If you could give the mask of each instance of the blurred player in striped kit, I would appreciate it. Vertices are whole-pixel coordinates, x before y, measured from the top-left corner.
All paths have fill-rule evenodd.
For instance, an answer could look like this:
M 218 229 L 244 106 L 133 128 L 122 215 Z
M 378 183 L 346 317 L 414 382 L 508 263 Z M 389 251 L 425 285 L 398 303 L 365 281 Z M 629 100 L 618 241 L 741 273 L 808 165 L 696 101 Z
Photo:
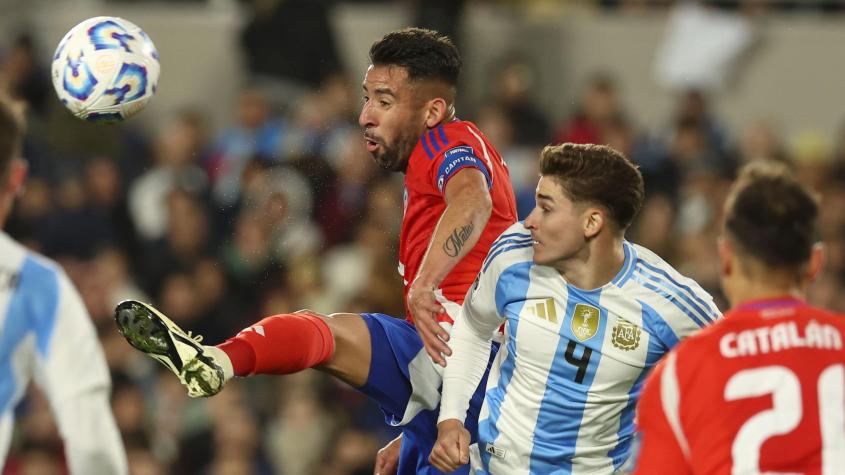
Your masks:
M 359 119 L 366 148 L 381 168 L 405 174 L 405 197 L 398 266 L 405 282 L 406 320 L 376 313 L 319 315 L 309 311 L 266 317 L 220 345 L 206 347 L 147 304 L 125 301 L 114 313 L 120 330 L 131 344 L 164 364 L 179 377 L 192 396 L 214 396 L 231 377 L 258 374 L 289 374 L 309 368 L 320 369 L 357 388 L 379 404 L 389 424 L 403 426 L 402 436 L 379 453 L 376 470 L 384 475 L 398 471 L 402 474 L 440 474 L 427 461 L 436 436 L 436 420 L 443 356 L 448 353 L 448 332 L 494 238 L 516 220 L 515 201 L 505 163 L 478 127 L 455 116 L 455 96 L 462 60 L 450 40 L 430 30 L 410 28 L 389 33 L 373 44 L 363 86 L 364 101 Z M 480 389 L 474 398 L 472 422 L 477 415 L 482 397 Z
M 778 164 L 760 164 L 744 169 L 726 201 L 723 236 L 719 245 L 723 288 L 733 307 L 724 320 L 679 345 L 647 380 L 638 412 L 638 424 L 643 434 L 637 474 L 732 474 L 789 473 L 828 475 L 845 473 L 845 318 L 806 304 L 803 300 L 807 287 L 822 266 L 821 246 L 816 245 L 818 206 L 812 195 L 790 176 L 790 171 Z
M 607 146 L 566 144 L 543 149 L 541 156 L 541 175 L 536 192 L 536 206 L 524 222 L 513 225 L 495 241 L 451 333 L 452 354 L 445 370 L 438 439 L 430 459 L 435 466 L 447 472 L 470 461 L 477 474 L 609 474 L 619 471 L 630 455 L 634 409 L 646 372 L 682 339 L 721 316 L 708 293 L 650 251 L 625 240 L 624 234 L 643 202 L 643 180 L 634 163 Z M 493 336 L 504 323 L 505 338 L 489 376 L 485 401 L 478 421 L 478 443 L 469 448 L 470 434 L 463 426 L 470 397 L 482 377 Z
M 28 250 L 0 230 L 0 378 L 0 470 L 4 466 L 13 430 L 15 405 L 21 400 L 32 378 L 48 399 L 64 443 L 70 473 L 82 475 L 119 475 L 128 473 L 125 451 L 109 403 L 111 383 L 107 365 L 94 326 L 78 293 L 66 275 L 56 263 Z M 23 117 L 11 101 L 0 96 L 0 228 L 4 223 L 25 181 L 27 166 L 19 157 L 23 135 Z

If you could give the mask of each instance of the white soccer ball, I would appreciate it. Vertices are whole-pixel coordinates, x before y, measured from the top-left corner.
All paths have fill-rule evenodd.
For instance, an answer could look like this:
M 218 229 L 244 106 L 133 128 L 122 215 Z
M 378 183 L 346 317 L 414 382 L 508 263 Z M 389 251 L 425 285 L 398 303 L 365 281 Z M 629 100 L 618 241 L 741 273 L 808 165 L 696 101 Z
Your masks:
M 52 68 L 53 85 L 61 102 L 76 116 L 87 121 L 109 123 L 119 122 L 139 112 L 149 102 L 156 90 L 160 72 L 159 57 L 154 45 L 148 36 L 136 25 L 124 19 L 116 17 L 95 17 L 83 21 L 71 29 L 60 42 L 53 57 Z

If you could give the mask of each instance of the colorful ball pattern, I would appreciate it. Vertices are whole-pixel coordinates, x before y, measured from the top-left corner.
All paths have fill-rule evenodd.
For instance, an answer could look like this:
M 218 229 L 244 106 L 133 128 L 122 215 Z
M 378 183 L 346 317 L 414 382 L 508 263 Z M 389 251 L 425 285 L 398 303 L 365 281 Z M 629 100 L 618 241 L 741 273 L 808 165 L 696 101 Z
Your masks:
M 115 17 L 95 17 L 83 21 L 70 30 L 60 42 L 53 57 L 52 68 L 53 84 L 60 101 L 76 116 L 87 121 L 109 123 L 119 122 L 141 111 L 155 93 L 160 73 L 159 57 L 156 48 L 144 31 L 134 24 L 124 19 Z

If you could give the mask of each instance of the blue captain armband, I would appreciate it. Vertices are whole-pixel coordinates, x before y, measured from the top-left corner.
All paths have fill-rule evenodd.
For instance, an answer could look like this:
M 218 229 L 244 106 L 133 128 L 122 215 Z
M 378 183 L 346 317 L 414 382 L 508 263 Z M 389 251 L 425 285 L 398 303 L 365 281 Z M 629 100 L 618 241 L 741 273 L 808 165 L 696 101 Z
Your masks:
M 489 188 L 492 188 L 492 179 L 489 171 L 485 163 L 476 156 L 472 148 L 468 146 L 463 145 L 454 147 L 444 152 L 442 161 L 438 169 L 436 182 L 438 190 L 443 194 L 447 181 L 461 169 L 469 167 L 479 169 L 484 175 Z

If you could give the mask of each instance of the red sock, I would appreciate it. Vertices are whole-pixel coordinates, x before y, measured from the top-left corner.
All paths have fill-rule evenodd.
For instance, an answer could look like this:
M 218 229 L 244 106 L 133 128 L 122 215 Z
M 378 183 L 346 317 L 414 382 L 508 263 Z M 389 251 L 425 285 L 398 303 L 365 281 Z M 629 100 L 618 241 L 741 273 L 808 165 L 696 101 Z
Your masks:
M 319 317 L 308 314 L 282 314 L 265 318 L 244 330 L 234 337 L 217 346 L 228 355 L 232 363 L 235 375 L 242 376 L 257 374 L 290 374 L 324 363 L 333 354 L 334 348 L 333 336 L 327 324 Z

